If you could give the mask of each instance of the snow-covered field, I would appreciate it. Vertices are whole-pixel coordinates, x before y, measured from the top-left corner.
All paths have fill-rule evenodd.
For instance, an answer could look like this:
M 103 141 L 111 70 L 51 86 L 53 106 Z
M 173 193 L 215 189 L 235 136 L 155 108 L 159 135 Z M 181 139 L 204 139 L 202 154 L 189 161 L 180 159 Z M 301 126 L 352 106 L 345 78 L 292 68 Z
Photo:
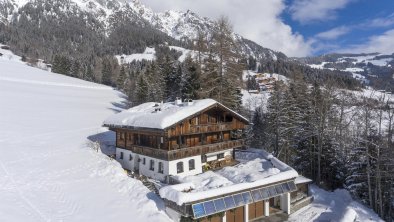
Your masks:
M 0 221 L 141 221 L 170 221 L 169 217 L 163 212 L 163 204 L 156 195 L 152 193 L 138 181 L 127 177 L 120 165 L 100 152 L 95 152 L 87 146 L 88 137 L 111 135 L 107 131 L 101 128 L 102 121 L 107 117 L 120 109 L 123 100 L 120 93 L 107 87 L 30 67 L 18 61 L 18 57 L 9 54 L 0 58 L 0 206 Z
M 151 48 L 147 47 L 143 53 L 139 53 L 128 55 L 118 55 L 114 56 L 117 58 L 119 64 L 128 63 L 130 63 L 134 61 L 140 61 L 144 60 L 148 61 L 152 61 L 156 59 L 156 53 L 155 48 Z

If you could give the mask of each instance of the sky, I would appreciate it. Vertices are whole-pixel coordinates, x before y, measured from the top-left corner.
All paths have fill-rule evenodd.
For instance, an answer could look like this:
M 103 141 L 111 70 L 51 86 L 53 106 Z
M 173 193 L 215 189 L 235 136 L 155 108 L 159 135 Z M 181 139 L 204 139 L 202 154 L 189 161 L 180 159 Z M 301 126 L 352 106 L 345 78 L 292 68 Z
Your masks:
M 346 52 L 357 53 L 378 52 L 388 54 L 394 53 L 394 0 L 140 0 L 157 12 L 169 10 L 191 10 L 203 16 L 216 19 L 223 15 L 229 18 L 233 26 L 234 31 L 270 49 L 283 52 L 289 56 L 299 57 L 324 54 L 334 52 Z

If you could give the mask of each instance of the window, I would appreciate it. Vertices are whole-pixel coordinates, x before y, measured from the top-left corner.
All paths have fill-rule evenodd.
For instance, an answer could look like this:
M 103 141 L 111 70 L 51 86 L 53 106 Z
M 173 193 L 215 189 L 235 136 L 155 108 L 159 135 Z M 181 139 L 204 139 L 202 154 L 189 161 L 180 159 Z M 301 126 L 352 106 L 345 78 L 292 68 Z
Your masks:
M 224 153 L 219 153 L 221 154 L 217 154 L 217 159 L 223 159 L 224 157 Z
M 158 166 L 159 164 L 158 171 L 159 173 L 163 174 L 164 173 L 163 164 L 164 163 L 160 162 L 159 162 Z
M 147 164 L 146 163 L 146 159 L 144 157 L 143 159 L 143 165 Z
M 130 162 L 133 158 L 131 154 L 129 156 L 129 160 Z
M 193 159 L 189 160 L 189 171 L 192 170 L 196 169 L 195 168 L 195 161 L 196 160 Z
M 177 173 L 183 173 L 184 171 L 183 162 L 178 162 L 177 165 Z
M 123 159 L 123 152 L 120 152 L 120 156 L 119 159 Z
M 153 171 L 154 171 L 154 160 L 150 160 L 150 170 Z
M 207 156 L 206 155 L 202 155 L 201 158 L 202 163 L 206 163 L 207 161 Z
M 125 139 L 125 134 L 126 133 L 122 132 L 120 134 L 120 139 L 123 140 Z

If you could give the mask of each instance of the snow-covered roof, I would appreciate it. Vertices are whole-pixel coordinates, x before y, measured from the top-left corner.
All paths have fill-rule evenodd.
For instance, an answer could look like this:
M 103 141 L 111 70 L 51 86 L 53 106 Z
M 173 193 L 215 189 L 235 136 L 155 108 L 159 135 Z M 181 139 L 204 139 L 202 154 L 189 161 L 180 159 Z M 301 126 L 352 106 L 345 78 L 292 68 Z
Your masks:
M 203 99 L 201 100 L 195 100 L 191 103 L 185 102 L 178 104 L 174 102 L 163 103 L 163 104 L 152 102 L 145 103 L 111 116 L 104 121 L 104 126 L 125 127 L 144 128 L 161 129 L 165 129 L 183 120 L 188 117 L 196 114 L 212 106 L 217 105 L 229 111 L 244 121 L 249 122 L 246 118 L 240 115 L 216 101 L 212 99 Z M 156 110 L 160 107 L 160 111 Z
M 182 183 L 179 184 L 162 187 L 159 192 L 161 197 L 181 205 L 185 203 L 189 203 L 233 193 L 255 188 L 276 183 L 295 179 L 299 175 L 296 171 L 276 158 L 262 150 L 249 149 L 245 152 L 237 152 L 236 159 L 241 162 L 236 166 L 230 167 L 226 167 L 218 171 L 208 171 L 198 175 L 182 177 L 175 178 Z
M 295 184 L 301 184 L 314 182 L 310 179 L 305 177 L 300 175 L 301 176 L 298 176 L 295 180 Z

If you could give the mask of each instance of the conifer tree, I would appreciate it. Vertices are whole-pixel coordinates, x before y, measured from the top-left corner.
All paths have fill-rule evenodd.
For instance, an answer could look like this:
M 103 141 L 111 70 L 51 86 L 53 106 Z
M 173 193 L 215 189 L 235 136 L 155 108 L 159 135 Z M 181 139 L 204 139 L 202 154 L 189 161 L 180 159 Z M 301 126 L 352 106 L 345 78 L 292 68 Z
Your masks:
M 102 73 L 102 80 L 101 82 L 106 85 L 111 86 L 112 86 L 112 74 L 113 76 L 111 64 L 108 58 L 104 58 L 102 64 L 102 70 L 101 75 Z
M 136 105 L 144 103 L 148 101 L 148 85 L 145 78 L 144 79 L 144 74 L 140 74 L 139 76 L 138 74 L 135 90 L 135 104 L 133 105 Z
M 200 98 L 198 93 L 200 89 L 200 72 L 197 63 L 193 61 L 193 59 L 189 56 L 188 56 L 183 63 L 179 70 L 183 71 L 182 72 L 182 78 L 180 86 L 181 88 L 181 93 L 183 98 L 196 99 Z
M 241 58 L 239 54 L 237 45 L 232 35 L 232 28 L 227 18 L 221 17 L 216 23 L 216 28 L 212 34 L 212 40 L 209 46 L 210 55 L 207 61 L 208 72 L 204 73 L 204 75 L 215 78 L 209 82 L 218 85 L 212 89 L 210 94 L 215 99 L 227 106 L 231 108 L 237 108 L 239 103 L 238 92 L 237 93 L 238 88 L 241 84 L 242 71 L 245 67 L 241 63 Z M 215 64 L 208 64 L 213 63 Z
M 126 77 L 126 69 L 124 65 L 121 66 L 121 67 L 117 81 L 117 88 L 123 90 L 125 85 Z

